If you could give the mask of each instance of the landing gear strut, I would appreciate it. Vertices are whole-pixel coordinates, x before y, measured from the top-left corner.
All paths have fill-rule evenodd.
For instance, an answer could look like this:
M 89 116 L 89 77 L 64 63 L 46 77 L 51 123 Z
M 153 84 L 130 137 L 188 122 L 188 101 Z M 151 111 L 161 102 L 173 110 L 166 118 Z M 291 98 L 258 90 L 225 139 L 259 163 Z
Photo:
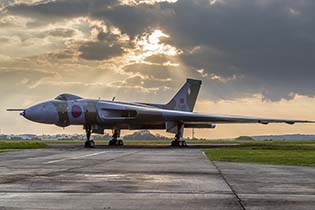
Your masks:
M 85 131 L 86 129 L 86 134 L 87 140 L 85 142 L 84 146 L 87 148 L 94 148 L 95 146 L 95 142 L 92 140 L 90 140 L 91 135 L 92 131 L 91 126 L 87 125 L 85 126 L 84 127 Z
M 184 124 L 178 124 L 177 127 L 175 138 L 171 143 L 171 146 L 176 147 L 187 147 L 186 141 L 184 140 L 183 139 Z
M 113 129 L 113 133 L 112 140 L 109 141 L 109 146 L 123 146 L 124 144 L 123 145 L 123 140 L 117 138 L 121 137 L 120 136 L 120 129 Z

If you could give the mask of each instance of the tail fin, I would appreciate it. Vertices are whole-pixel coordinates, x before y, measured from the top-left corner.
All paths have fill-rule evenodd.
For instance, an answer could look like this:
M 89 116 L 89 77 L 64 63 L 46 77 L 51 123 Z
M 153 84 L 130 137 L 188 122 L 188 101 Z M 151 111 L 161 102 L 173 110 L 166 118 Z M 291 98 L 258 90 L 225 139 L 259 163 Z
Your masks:
M 165 105 L 164 108 L 167 109 L 174 110 L 187 111 L 192 112 L 194 108 L 196 101 L 202 82 L 201 80 L 187 79 L 186 83 L 182 86 L 182 87 L 170 101 L 170 102 Z

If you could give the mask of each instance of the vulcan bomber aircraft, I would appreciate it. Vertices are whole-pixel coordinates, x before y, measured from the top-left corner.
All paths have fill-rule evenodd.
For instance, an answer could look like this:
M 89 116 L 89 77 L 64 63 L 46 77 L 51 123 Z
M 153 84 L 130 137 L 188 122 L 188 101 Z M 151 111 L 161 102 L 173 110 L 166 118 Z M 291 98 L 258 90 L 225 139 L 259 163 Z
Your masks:
M 168 132 L 175 134 L 175 138 L 171 143 L 172 146 L 187 146 L 183 138 L 184 128 L 215 128 L 217 124 L 234 123 L 258 123 L 262 124 L 277 123 L 286 123 L 291 125 L 295 123 L 312 123 L 312 121 L 250 117 L 242 116 L 197 113 L 193 111 L 202 81 L 198 80 L 188 79 L 182 87 L 168 103 L 164 104 L 140 103 L 130 103 L 106 100 L 87 99 L 71 94 L 62 94 L 51 100 L 37 104 L 26 109 L 8 109 L 8 111 L 20 111 L 22 116 L 29 120 L 40 123 L 53 124 L 62 127 L 73 125 L 82 125 L 86 132 L 87 139 L 85 143 L 85 147 L 95 147 L 95 143 L 91 138 L 91 133 L 104 134 L 104 129 L 111 129 L 113 132 L 112 140 L 109 141 L 109 145 L 124 145 L 120 137 L 121 130 L 125 129 L 134 130 L 147 129 L 151 130 L 156 129 L 164 129 Z

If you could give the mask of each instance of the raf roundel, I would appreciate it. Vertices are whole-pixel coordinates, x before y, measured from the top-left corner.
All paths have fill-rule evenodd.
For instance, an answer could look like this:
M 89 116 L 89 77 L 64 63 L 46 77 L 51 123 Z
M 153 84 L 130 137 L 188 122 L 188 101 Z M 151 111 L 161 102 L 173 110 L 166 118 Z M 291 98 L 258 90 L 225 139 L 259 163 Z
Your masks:
M 73 105 L 72 107 L 72 111 L 70 112 L 72 112 L 72 116 L 75 118 L 81 117 L 80 116 L 82 113 L 81 107 L 77 105 Z

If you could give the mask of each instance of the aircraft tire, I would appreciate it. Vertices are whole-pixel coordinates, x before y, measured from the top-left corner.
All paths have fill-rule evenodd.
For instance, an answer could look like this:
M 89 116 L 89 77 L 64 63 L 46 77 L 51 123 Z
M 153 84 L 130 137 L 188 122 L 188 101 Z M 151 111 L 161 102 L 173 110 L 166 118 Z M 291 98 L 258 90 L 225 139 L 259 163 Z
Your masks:
M 185 147 L 187 147 L 186 141 L 181 141 L 180 144 L 180 146 Z
M 122 140 L 118 140 L 118 144 L 119 146 L 123 146 L 124 144 Z
M 95 143 L 92 139 L 90 142 L 89 140 L 89 146 L 90 148 L 94 148 L 95 147 Z
M 84 147 L 87 148 L 88 148 L 89 142 L 87 141 L 85 141 Z
M 88 141 L 86 141 L 84 145 L 85 148 L 94 148 L 95 146 L 95 142 L 92 140 Z
M 117 140 L 111 139 L 113 140 L 110 140 L 108 145 L 111 146 L 115 146 L 117 144 Z
M 171 144 L 171 146 L 177 147 L 178 146 L 182 146 L 180 144 L 181 142 L 173 140 Z

